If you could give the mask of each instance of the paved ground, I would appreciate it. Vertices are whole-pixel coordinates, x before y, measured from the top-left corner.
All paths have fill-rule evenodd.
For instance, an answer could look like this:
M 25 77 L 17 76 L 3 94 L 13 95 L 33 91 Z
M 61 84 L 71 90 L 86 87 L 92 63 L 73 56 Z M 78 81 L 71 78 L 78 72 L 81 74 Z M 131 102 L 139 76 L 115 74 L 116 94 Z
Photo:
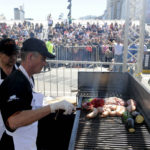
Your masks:
M 107 68 L 99 68 L 101 67 L 93 68 L 88 68 L 90 69 L 84 68 L 67 68 L 61 67 L 59 68 L 52 68 L 51 71 L 49 71 L 43 72 L 38 75 L 35 76 L 35 89 L 40 92 L 47 96 L 75 96 L 77 92 L 76 89 L 77 91 L 78 84 L 77 86 L 78 80 L 78 71 L 86 71 L 91 72 L 108 71 Z M 148 84 L 148 82 L 150 78 L 150 74 L 142 74 L 141 77 L 142 77 L 141 81 L 144 87 L 148 89 L 150 92 L 150 84 Z
M 146 88 L 150 91 L 150 81 L 149 83 L 150 78 L 150 74 L 142 74 L 141 77 L 142 75 L 142 80 L 141 81 Z
M 76 95 L 77 86 L 78 80 L 78 71 L 86 71 L 91 72 L 96 71 L 107 71 L 107 69 L 105 68 L 101 69 L 100 67 L 94 68 L 77 68 L 79 67 L 73 68 L 67 68 L 62 67 L 58 68 L 52 68 L 51 71 L 49 71 L 43 72 L 38 75 L 35 75 L 35 87 L 36 91 L 42 92 L 44 95 L 49 96 L 49 95 L 54 96 L 69 96 Z M 75 92 L 72 92 L 73 91 Z

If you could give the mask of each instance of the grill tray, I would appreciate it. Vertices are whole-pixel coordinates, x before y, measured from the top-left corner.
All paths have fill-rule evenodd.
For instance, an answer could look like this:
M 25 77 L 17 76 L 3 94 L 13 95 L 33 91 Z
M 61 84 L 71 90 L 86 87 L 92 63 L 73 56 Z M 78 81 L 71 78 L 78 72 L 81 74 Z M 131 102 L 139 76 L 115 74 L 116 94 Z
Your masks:
M 87 72 L 79 72 L 78 77 L 78 91 L 79 89 L 78 98 L 78 107 L 81 107 L 82 102 L 84 98 L 95 97 L 110 97 L 114 96 L 122 98 L 126 100 L 130 98 L 134 99 L 137 103 L 137 109 L 143 114 L 145 119 L 145 123 L 141 125 L 136 125 L 136 133 L 131 133 L 127 132 L 125 126 L 122 122 L 121 117 L 113 117 L 101 118 L 98 116 L 93 119 L 87 119 L 86 116 L 89 112 L 82 110 L 77 110 L 74 124 L 70 141 L 68 150 L 102 150 L 106 149 L 113 150 L 150 150 L 150 135 L 149 131 L 150 125 L 150 108 L 149 110 L 150 102 L 150 92 L 145 89 L 137 80 L 127 73 L 101 73 L 95 72 L 97 73 Z
M 140 125 L 136 125 L 136 131 L 135 133 L 131 133 L 127 132 L 125 126 L 122 122 L 122 121 L 121 117 L 114 117 L 100 118 L 98 115 L 96 118 L 92 119 L 87 119 L 86 116 L 89 112 L 85 111 L 81 110 L 81 117 L 80 115 L 78 130 L 76 138 L 75 147 L 76 150 L 84 150 L 82 149 L 89 150 L 102 150 L 106 149 L 115 150 L 128 150 L 126 149 L 135 150 L 149 150 L 150 148 L 150 135 L 147 127 L 146 124 Z

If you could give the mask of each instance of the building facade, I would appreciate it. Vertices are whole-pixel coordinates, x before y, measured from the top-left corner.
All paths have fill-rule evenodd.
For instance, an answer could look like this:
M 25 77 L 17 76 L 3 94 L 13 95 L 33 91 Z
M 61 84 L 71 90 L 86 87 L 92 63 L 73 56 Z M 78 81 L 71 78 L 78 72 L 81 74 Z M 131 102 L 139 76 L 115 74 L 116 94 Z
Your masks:
M 107 8 L 105 14 L 105 19 L 109 20 L 122 19 L 124 20 L 126 17 L 126 4 L 127 0 L 107 0 Z M 146 23 L 150 23 L 150 0 L 145 0 L 146 4 L 145 15 L 145 19 Z M 135 4 L 136 8 L 135 6 L 134 10 L 132 10 L 132 15 L 134 19 L 138 20 L 139 18 L 138 12 L 140 7 L 141 3 L 138 2 L 138 0 L 135 0 Z
M 0 20 L 6 20 L 5 16 L 2 14 L 0 14 Z
M 25 14 L 23 6 L 20 6 L 20 8 L 14 8 L 14 20 L 24 20 L 25 18 Z
M 111 20 L 117 19 L 121 19 L 122 6 L 123 0 L 107 0 L 107 11 L 106 15 L 107 13 L 106 17 L 107 15 L 106 19 Z

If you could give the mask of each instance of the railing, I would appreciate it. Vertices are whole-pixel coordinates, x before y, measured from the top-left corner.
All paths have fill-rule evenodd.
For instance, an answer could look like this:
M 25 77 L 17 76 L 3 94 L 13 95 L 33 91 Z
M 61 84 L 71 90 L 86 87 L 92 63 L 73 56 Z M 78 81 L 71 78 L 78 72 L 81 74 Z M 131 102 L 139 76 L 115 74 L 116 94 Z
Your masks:
M 56 45 L 55 48 L 56 59 L 58 60 L 62 60 L 79 61 L 100 61 L 103 56 L 104 58 L 104 54 L 102 54 L 101 49 L 101 47 L 95 45 L 91 45 L 83 46 L 85 45 L 75 46 L 70 46 Z
M 122 63 L 118 63 L 106 62 L 80 61 L 70 61 L 52 60 L 48 60 L 48 62 L 50 66 L 50 70 L 49 72 L 47 67 L 45 71 L 44 72 L 44 68 L 41 72 L 41 73 L 34 76 L 35 82 L 35 90 L 42 93 L 46 96 L 75 96 L 77 92 L 78 88 L 78 73 L 79 71 L 90 72 L 105 72 L 110 70 L 114 66 L 118 66 L 123 65 Z M 134 66 L 134 64 L 128 64 L 128 66 L 130 66 L 131 70 Z M 107 68 L 103 67 L 107 65 Z

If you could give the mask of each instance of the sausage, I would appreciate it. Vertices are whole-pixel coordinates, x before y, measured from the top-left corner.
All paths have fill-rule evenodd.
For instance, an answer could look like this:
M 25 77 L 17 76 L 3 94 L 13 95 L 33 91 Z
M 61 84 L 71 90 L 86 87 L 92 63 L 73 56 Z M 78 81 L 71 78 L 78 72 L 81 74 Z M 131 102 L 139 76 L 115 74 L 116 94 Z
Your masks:
M 123 114 L 126 110 L 127 109 L 123 106 L 117 106 L 116 113 L 117 116 L 122 116 Z
M 127 111 L 131 112 L 136 110 L 136 106 L 134 105 L 130 105 L 127 107 Z
M 115 111 L 117 107 L 117 105 L 110 105 L 110 107 L 111 111 Z
M 104 112 L 104 107 L 97 107 L 98 112 L 100 113 Z
M 90 119 L 96 117 L 98 113 L 98 109 L 97 108 L 93 108 L 93 111 L 88 114 L 87 115 L 86 117 Z
M 104 111 L 100 117 L 107 117 L 109 115 L 109 111 Z
M 110 111 L 109 115 L 113 117 L 116 116 L 116 111 Z
M 136 102 L 132 99 L 130 99 L 126 102 L 128 106 L 131 105 L 135 105 L 136 107 Z

